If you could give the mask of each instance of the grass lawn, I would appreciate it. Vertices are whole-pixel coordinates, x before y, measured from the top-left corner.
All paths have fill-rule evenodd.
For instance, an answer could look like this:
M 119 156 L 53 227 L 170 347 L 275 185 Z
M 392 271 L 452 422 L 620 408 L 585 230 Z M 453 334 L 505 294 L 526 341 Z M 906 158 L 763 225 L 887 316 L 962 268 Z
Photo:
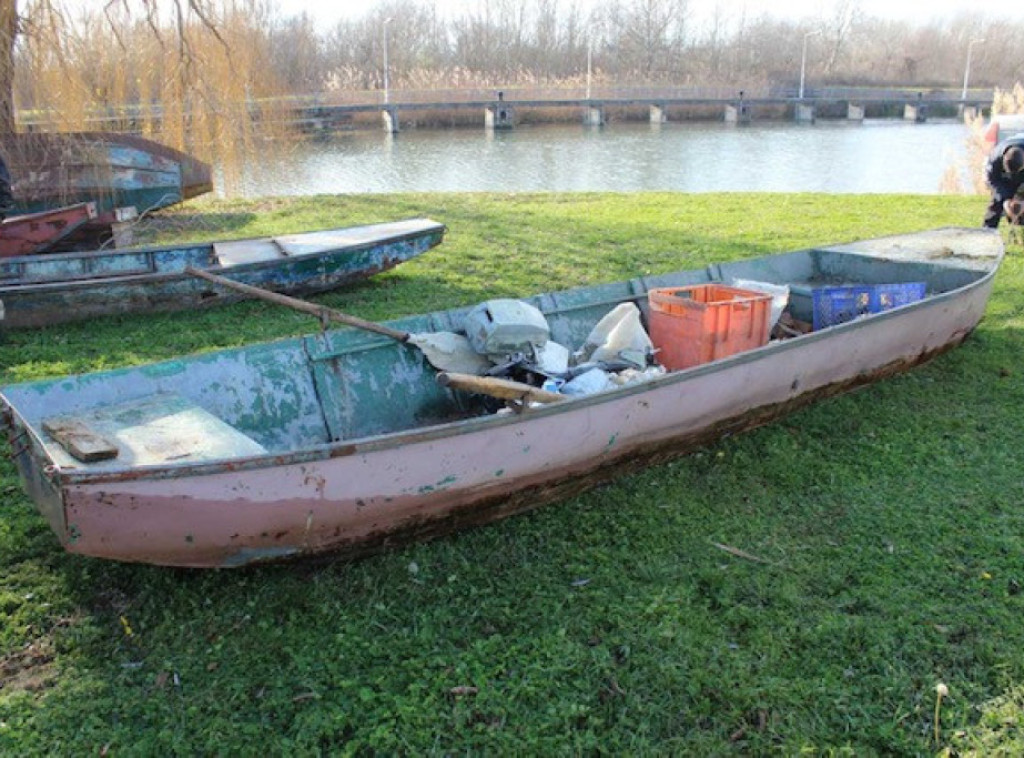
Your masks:
M 1011 245 L 984 322 L 963 346 L 910 373 L 819 404 L 756 431 L 723 440 L 700 452 L 499 524 L 355 562 L 292 563 L 229 571 L 191 571 L 112 563 L 66 555 L 19 485 L 5 441 L 0 442 L 0 755 L 566 754 L 1006 754 L 1024 754 L 1024 366 L 1024 254 Z M 324 295 L 316 300 L 371 320 L 857 238 L 980 222 L 984 198 L 931 196 L 697 195 L 647 194 L 454 194 L 355 196 L 189 204 L 144 229 L 150 239 L 251 236 L 426 215 L 448 224 L 444 245 L 361 286 Z M 313 331 L 310 317 L 261 302 L 200 312 L 129 317 L 0 336 L 0 384 L 112 367 Z M 765 561 L 750 560 L 715 546 L 729 545 Z

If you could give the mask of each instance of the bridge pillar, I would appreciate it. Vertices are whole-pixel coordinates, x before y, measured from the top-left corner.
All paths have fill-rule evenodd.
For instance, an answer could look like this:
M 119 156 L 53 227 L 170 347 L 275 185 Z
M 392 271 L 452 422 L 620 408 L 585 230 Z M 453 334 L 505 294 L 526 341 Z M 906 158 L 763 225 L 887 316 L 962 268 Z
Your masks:
M 863 121 L 865 117 L 865 107 L 863 106 L 852 103 L 848 103 L 847 110 L 847 119 L 853 121 Z
M 978 106 L 970 105 L 960 105 L 958 108 L 959 113 L 963 121 L 967 122 L 972 121 L 979 117 L 981 114 L 981 110 Z
M 922 93 L 918 93 L 916 103 L 909 103 L 905 105 L 904 112 L 904 120 L 914 121 L 916 123 L 924 123 L 927 119 L 927 104 L 922 102 Z
M 655 124 L 667 123 L 667 113 L 665 107 L 660 104 L 652 104 L 650 107 L 650 123 Z
M 738 103 L 725 106 L 725 114 L 724 118 L 727 123 L 749 123 L 751 120 L 751 115 L 749 105 L 744 102 L 744 91 L 739 91 L 739 98 Z
M 485 127 L 490 130 L 512 129 L 515 125 L 515 115 L 514 108 L 499 99 L 499 102 L 485 107 Z
M 923 123 L 927 121 L 927 106 L 922 104 L 906 104 L 904 110 L 904 120 L 909 121 L 913 121 L 916 123 Z
M 602 126 L 606 123 L 605 116 L 605 111 L 603 105 L 595 105 L 592 104 L 584 106 L 583 117 L 583 123 L 587 126 Z
M 808 123 L 813 123 L 815 120 L 815 106 L 801 103 L 795 104 L 794 117 L 797 122 Z
M 387 107 L 381 110 L 382 119 L 385 131 L 392 134 L 396 134 L 400 131 L 398 111 L 396 107 Z
M 750 123 L 751 117 L 749 106 L 741 101 L 740 103 L 733 105 L 725 105 L 725 121 L 728 123 Z

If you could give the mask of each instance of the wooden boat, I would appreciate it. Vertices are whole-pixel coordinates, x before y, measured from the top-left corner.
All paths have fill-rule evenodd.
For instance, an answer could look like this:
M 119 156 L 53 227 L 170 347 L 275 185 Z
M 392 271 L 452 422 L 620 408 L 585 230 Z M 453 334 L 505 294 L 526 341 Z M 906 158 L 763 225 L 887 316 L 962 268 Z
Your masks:
M 26 133 L 15 135 L 5 147 L 15 200 L 15 212 L 34 213 L 83 202 L 93 202 L 101 216 L 120 208 L 134 208 L 139 215 L 170 206 L 212 190 L 212 179 L 209 165 L 177 150 L 135 135 L 98 132 L 76 133 Z
M 492 520 L 580 491 L 619 470 L 683 453 L 722 434 L 757 426 L 807 403 L 910 368 L 962 342 L 982 319 L 1003 251 L 1002 239 L 991 229 L 945 229 L 837 245 L 539 296 L 528 301 L 545 312 L 553 338 L 565 345 L 579 345 L 596 322 L 621 302 L 634 301 L 646 312 L 646 293 L 652 288 L 676 287 L 741 278 L 790 285 L 789 314 L 808 322 L 814 289 L 823 284 L 926 283 L 924 299 L 628 386 L 509 413 L 491 413 L 491 399 L 444 388 L 420 352 L 394 340 L 347 328 L 143 366 L 8 386 L 0 388 L 0 400 L 14 459 L 27 490 L 68 551 L 119 560 L 192 567 L 224 567 L 334 550 L 355 554 Z M 390 323 L 412 331 L 457 329 L 470 309 L 458 309 Z M 77 436 L 79 457 L 89 458 L 90 440 L 107 439 L 118 457 L 86 462 L 68 452 Z
M 184 244 L 174 246 L 46 254 L 0 258 L 0 299 L 6 310 L 2 328 L 36 327 L 116 313 L 189 309 L 238 300 L 238 295 L 211 287 L 184 271 L 189 266 L 210 271 L 252 285 L 290 293 L 309 293 L 328 290 L 391 268 L 434 247 L 443 240 L 445 225 L 426 219 L 410 220 L 256 239 Z

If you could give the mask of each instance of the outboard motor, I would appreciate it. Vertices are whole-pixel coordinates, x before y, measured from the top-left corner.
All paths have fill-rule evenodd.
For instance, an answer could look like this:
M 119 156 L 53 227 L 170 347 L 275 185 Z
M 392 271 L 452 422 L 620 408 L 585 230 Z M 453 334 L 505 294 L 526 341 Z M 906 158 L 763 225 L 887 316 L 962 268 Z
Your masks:
M 472 349 L 498 363 L 513 355 L 524 355 L 534 359 L 539 348 L 544 348 L 550 337 L 550 329 L 546 319 L 539 309 L 527 303 L 511 299 L 494 299 L 484 302 L 472 309 L 465 319 L 464 328 Z

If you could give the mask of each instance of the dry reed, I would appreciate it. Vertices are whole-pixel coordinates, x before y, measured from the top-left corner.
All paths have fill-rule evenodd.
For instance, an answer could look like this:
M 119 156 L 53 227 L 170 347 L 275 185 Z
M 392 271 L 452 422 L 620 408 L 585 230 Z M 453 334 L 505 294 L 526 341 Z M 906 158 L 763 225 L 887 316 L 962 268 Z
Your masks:
M 984 172 L 985 163 L 992 145 L 987 135 L 988 125 L 985 118 L 979 114 L 965 116 L 965 122 L 969 128 L 966 146 L 966 155 L 964 159 L 953 164 L 946 169 L 940 183 L 940 191 L 947 194 L 985 194 L 988 190 Z M 1024 85 L 1018 83 L 1008 90 L 995 89 L 991 112 L 993 116 L 1004 115 L 1024 114 Z

